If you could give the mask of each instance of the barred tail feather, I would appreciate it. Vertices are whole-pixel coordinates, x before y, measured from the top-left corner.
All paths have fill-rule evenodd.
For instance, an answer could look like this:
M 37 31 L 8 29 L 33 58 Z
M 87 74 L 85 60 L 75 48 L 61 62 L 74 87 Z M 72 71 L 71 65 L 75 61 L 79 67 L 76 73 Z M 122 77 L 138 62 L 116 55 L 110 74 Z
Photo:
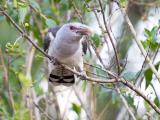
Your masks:
M 52 71 L 49 76 L 49 81 L 53 83 L 53 85 L 59 85 L 70 86 L 74 84 L 75 82 L 75 75 L 71 72 L 63 67 L 64 66 L 59 65 L 55 67 Z

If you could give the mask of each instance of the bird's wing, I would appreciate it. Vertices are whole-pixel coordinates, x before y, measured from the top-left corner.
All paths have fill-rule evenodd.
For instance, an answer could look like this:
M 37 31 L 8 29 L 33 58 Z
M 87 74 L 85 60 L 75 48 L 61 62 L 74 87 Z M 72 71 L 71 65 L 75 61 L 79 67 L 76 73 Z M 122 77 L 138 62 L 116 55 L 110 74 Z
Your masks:
M 49 29 L 47 34 L 44 39 L 44 46 L 43 47 L 45 52 L 47 52 L 51 41 L 52 39 L 53 41 L 56 36 L 57 31 L 60 29 L 60 26 L 57 26 Z
M 82 42 L 82 49 L 84 54 L 88 53 L 87 52 L 88 44 L 87 37 L 85 37 Z

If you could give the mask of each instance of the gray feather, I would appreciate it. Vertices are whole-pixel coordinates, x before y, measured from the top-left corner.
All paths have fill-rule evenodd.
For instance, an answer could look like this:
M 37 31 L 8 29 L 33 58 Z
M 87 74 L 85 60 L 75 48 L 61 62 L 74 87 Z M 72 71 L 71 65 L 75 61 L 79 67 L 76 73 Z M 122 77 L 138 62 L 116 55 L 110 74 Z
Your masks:
M 57 37 L 56 36 L 57 31 L 60 29 L 60 26 L 56 26 L 56 27 L 51 28 L 48 30 L 48 34 L 45 36 L 44 41 L 44 46 L 43 47 L 45 52 L 47 52 L 48 49 L 50 44 L 51 39 L 49 35 L 50 32 L 53 36 L 53 37 Z
M 85 37 L 85 40 L 82 41 L 82 45 L 83 53 L 86 54 L 87 53 L 88 43 Z

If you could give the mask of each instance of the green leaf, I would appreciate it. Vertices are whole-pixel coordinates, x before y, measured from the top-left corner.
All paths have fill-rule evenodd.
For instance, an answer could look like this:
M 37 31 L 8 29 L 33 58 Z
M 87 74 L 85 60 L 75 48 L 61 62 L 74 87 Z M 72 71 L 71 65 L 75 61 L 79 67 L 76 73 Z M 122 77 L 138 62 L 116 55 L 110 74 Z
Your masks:
M 6 48 L 9 49 L 13 47 L 13 45 L 12 44 L 8 42 L 6 45 Z
M 115 91 L 112 91 L 112 104 L 115 104 L 116 102 L 117 95 Z
M 41 10 L 41 9 L 38 3 L 34 0 L 29 0 L 29 1 L 32 6 L 33 7 L 39 10 L 40 12 Z
M 55 3 L 58 3 L 62 0 L 54 0 Z
M 125 79 L 128 80 L 135 80 L 138 76 L 143 74 L 143 71 L 135 72 L 127 71 L 122 74 Z
M 149 30 L 145 28 L 146 29 L 144 29 L 147 36 L 145 37 L 151 37 L 152 35 L 152 34 Z
M 17 2 L 18 7 L 28 7 L 28 3 L 21 2 Z
M 134 100 L 132 96 L 131 95 L 131 94 L 126 95 L 126 93 L 123 94 L 125 95 L 123 95 L 127 101 L 129 105 L 133 108 L 134 108 L 135 111 L 136 109 L 136 108 L 134 104 Z
M 46 22 L 46 25 L 50 28 L 55 26 L 56 24 L 56 22 L 54 20 L 50 19 L 46 19 L 45 24 Z
M 40 84 L 35 84 L 37 83 L 33 84 L 36 92 L 37 96 L 41 95 L 43 92 L 42 88 L 38 85 Z
M 151 31 L 145 28 L 145 34 L 147 38 L 148 41 L 149 39 L 151 43 L 156 43 L 156 39 L 155 39 L 157 34 L 158 28 L 157 26 L 154 26 Z
M 22 72 L 19 72 L 18 75 L 18 77 L 22 84 L 24 88 L 26 87 L 30 87 L 32 83 L 31 84 L 31 80 L 26 77 Z
M 92 0 L 84 0 L 88 3 Z
M 131 95 L 129 95 L 125 97 L 129 104 L 132 105 L 134 104 L 134 100 L 132 96 L 131 98 Z
M 146 88 L 149 86 L 152 79 L 153 72 L 152 71 L 149 67 L 144 73 L 146 81 Z M 158 62 L 155 66 L 156 69 L 158 70 L 160 62 Z
M 149 41 L 147 40 L 143 41 L 141 41 L 142 44 L 145 49 L 149 46 Z
M 157 33 L 158 27 L 156 26 L 154 26 L 151 31 L 152 37 L 155 37 L 153 36 Z
M 154 73 L 150 70 L 152 69 L 147 69 L 144 74 L 145 75 L 146 83 L 146 89 L 148 87 L 152 79 L 152 74 Z
M 120 5 L 123 7 L 125 7 L 127 3 L 127 0 L 120 0 Z
M 81 110 L 81 106 L 74 103 L 72 103 L 72 107 L 73 111 L 75 111 L 76 112 L 78 116 L 80 116 Z
M 14 7 L 17 8 L 17 0 L 14 0 L 13 3 Z
M 94 45 L 98 48 L 100 45 L 101 39 L 100 41 L 100 36 L 97 34 L 93 34 L 95 35 L 90 38 L 93 40 Z
M 158 33 L 159 35 L 158 31 L 159 27 L 158 26 L 154 26 L 151 31 L 154 44 L 155 43 L 157 43 L 157 47 L 158 45 Z
M 101 69 L 96 68 L 96 72 L 97 76 L 96 77 L 98 76 L 100 79 L 104 79 L 105 80 L 108 76 L 104 70 L 100 67 L 99 68 Z M 99 65 L 94 65 L 97 66 Z
M 67 8 L 68 6 L 68 0 L 61 0 L 60 3 L 62 6 Z
M 142 42 L 143 45 L 145 49 L 149 47 L 147 46 L 150 46 L 150 50 L 154 52 L 156 51 L 159 46 L 159 43 L 157 41 L 158 37 L 157 36 L 158 27 L 156 26 L 154 26 L 151 31 L 147 29 L 145 29 L 145 36 L 148 38 L 146 40 Z
M 158 98 L 156 97 L 154 101 L 154 103 L 158 106 L 160 106 L 160 102 Z
M 28 7 L 21 7 L 17 10 L 19 11 L 19 23 L 23 23 L 28 12 Z
M 83 80 L 82 86 L 82 90 L 85 91 L 87 87 L 87 80 Z
M 5 17 L 4 16 L 0 16 L 0 22 L 4 21 L 5 19 Z
M 156 70 L 158 70 L 160 63 L 159 61 L 155 66 Z
M 128 71 L 130 72 L 125 72 L 123 75 L 123 77 L 127 80 L 132 80 L 136 78 L 136 73 L 134 72 L 132 72 Z

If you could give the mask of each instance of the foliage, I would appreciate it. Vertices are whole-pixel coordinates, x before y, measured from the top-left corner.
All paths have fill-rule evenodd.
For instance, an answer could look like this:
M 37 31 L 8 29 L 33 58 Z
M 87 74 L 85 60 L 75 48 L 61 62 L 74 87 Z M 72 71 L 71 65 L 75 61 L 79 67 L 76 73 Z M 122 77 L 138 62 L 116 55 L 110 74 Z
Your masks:
M 99 35 L 98 34 L 94 34 L 92 37 L 93 42 L 97 49 L 99 47 L 101 42 L 100 39 Z
M 74 110 L 79 117 L 80 119 L 81 108 L 82 107 L 74 103 L 72 103 L 72 106 L 73 112 Z
M 19 33 L 9 20 L 0 12 L 0 88 L 0 119 L 5 120 L 32 120 L 36 116 L 30 114 L 35 112 L 33 108 L 36 107 L 40 114 L 40 119 L 51 117 L 46 115 L 47 104 L 46 99 L 54 103 L 58 97 L 52 96 L 44 89 L 44 83 L 47 83 L 48 77 L 46 60 L 42 53 L 35 49 L 25 38 L 23 34 Z M 17 25 L 21 27 L 30 38 L 41 48 L 43 47 L 43 40 L 49 28 L 69 22 L 76 21 L 91 25 L 94 24 L 92 19 L 95 19 L 96 23 L 98 23 L 96 17 L 93 17 L 95 10 L 98 17 L 102 19 L 100 15 L 102 11 L 99 4 L 99 0 L 86 0 L 82 1 L 78 0 L 15 0 L 0 0 L 0 7 L 14 20 Z M 77 119 L 82 119 L 83 111 L 87 112 L 96 119 L 100 120 L 115 119 L 121 111 L 123 103 L 118 92 L 117 94 L 116 86 L 119 89 L 132 111 L 137 118 L 138 115 L 134 97 L 128 89 L 127 87 L 118 82 L 105 84 L 95 82 L 91 83 L 85 80 L 80 83 L 80 85 L 75 86 L 80 89 L 79 94 L 86 94 L 86 100 L 82 98 L 82 101 L 86 103 L 82 106 L 80 100 L 77 102 L 72 102 L 68 111 L 72 110 L 78 117 Z M 113 49 L 107 48 L 108 51 L 101 55 L 105 46 L 110 46 L 110 41 L 107 37 L 107 43 L 105 43 L 104 36 L 108 37 L 106 30 L 103 30 L 103 22 L 99 21 L 102 26 L 100 26 L 101 34 L 94 33 L 90 39 L 89 44 L 89 49 L 86 55 L 84 55 L 84 59 L 85 63 L 90 64 L 85 66 L 86 73 L 89 77 L 93 77 L 105 81 L 114 77 L 105 71 L 107 70 L 115 74 L 119 77 L 123 77 L 126 81 L 134 84 L 140 79 L 145 78 L 146 89 L 150 86 L 154 74 L 150 68 L 145 64 L 140 71 L 133 72 L 124 67 L 120 73 L 117 73 L 114 53 L 109 51 Z M 146 28 L 144 30 L 146 39 L 142 42 L 143 46 L 148 53 L 149 57 L 153 58 L 159 48 L 159 26 L 157 25 L 150 30 Z M 118 58 L 120 56 L 125 59 L 131 45 L 131 35 L 126 32 L 123 38 L 123 33 L 122 31 L 120 42 L 115 38 L 117 54 Z M 111 1 L 107 0 L 101 0 L 103 4 L 102 9 L 110 14 L 109 6 Z M 120 0 L 120 5 L 127 8 L 130 2 L 126 0 Z M 104 59 L 105 68 L 101 63 L 101 60 L 97 57 L 96 52 Z M 154 102 L 158 107 L 160 104 L 158 96 L 155 96 Z M 118 51 L 118 45 L 122 42 L 121 51 Z M 158 71 L 159 65 L 159 61 L 154 66 Z M 148 104 L 146 105 L 147 111 L 152 111 Z M 105 13 L 105 17 L 110 19 L 112 15 L 108 16 Z M 110 58 L 105 58 L 102 56 L 107 54 Z M 34 102 L 30 107 L 28 106 L 29 102 Z M 84 106 L 89 110 L 85 111 Z M 120 63 L 124 60 L 119 59 Z M 37 99 L 34 101 L 34 96 Z M 119 21 L 117 19 L 116 23 L 118 23 Z M 107 66 L 107 63 L 111 64 Z M 33 99 L 30 101 L 27 99 Z
M 147 29 L 145 29 L 145 33 L 146 39 L 145 41 L 142 41 L 142 43 L 145 49 L 146 49 L 149 47 L 154 53 L 158 47 L 159 49 L 159 45 L 158 41 L 159 43 L 158 39 L 159 40 L 158 36 L 159 32 L 158 34 L 159 27 L 158 26 L 154 26 L 151 31 Z

